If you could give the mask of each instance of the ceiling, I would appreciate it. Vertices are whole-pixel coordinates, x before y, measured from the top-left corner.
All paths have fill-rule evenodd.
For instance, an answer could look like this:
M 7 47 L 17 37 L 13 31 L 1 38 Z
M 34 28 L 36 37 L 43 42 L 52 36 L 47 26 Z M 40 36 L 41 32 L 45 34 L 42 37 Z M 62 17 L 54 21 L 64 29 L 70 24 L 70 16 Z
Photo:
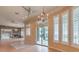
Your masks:
M 27 21 L 28 13 L 24 8 L 21 7 L 23 6 L 0 6 L 0 25 L 4 25 L 18 27 L 23 27 L 23 23 L 26 19 Z M 45 10 L 45 12 L 48 12 L 58 7 L 52 6 L 24 6 L 25 8 L 29 8 L 30 7 L 31 8 L 31 12 L 30 17 L 32 16 L 39 15 L 42 11 L 43 7 Z

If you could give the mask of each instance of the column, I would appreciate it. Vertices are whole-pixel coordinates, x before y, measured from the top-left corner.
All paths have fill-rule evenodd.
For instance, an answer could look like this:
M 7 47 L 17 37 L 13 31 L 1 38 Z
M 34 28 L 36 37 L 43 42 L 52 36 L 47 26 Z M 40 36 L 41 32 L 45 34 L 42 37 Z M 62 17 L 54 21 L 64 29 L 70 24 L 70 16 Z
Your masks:
M 51 16 L 50 14 L 48 17 L 48 46 L 49 48 L 53 48 L 54 44 L 53 39 L 54 41 L 54 26 L 53 19 L 53 15 Z
M 26 41 L 26 24 L 24 22 L 24 41 Z
M 69 40 L 69 45 L 73 44 L 72 43 L 73 37 L 73 25 L 72 27 L 73 24 L 72 19 L 73 15 L 72 12 L 72 8 L 69 9 L 69 13 L 68 26 L 68 32 L 69 30 L 68 34 L 69 32 L 68 36 Z
M 60 13 L 59 16 L 59 42 L 58 47 L 61 48 L 62 44 L 61 45 L 62 39 L 62 17 Z

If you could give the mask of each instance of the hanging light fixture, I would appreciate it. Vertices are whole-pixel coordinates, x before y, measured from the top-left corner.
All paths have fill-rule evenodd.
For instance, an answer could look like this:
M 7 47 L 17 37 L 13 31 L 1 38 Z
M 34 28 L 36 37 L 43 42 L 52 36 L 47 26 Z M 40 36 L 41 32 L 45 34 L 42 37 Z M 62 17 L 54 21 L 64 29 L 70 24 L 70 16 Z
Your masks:
M 46 14 L 44 9 L 43 7 L 41 14 L 38 16 L 38 23 L 44 22 L 47 21 L 48 16 L 47 12 Z

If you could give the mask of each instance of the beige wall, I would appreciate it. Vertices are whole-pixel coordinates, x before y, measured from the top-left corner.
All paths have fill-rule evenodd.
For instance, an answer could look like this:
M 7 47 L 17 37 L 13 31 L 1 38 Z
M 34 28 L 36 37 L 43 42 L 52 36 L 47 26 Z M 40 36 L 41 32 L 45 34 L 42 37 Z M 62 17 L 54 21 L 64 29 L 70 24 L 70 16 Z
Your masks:
M 30 24 L 31 34 L 30 36 L 26 36 L 25 44 L 26 43 L 31 44 L 35 44 L 36 42 L 36 23 L 35 22 L 31 22 Z
M 79 49 L 72 47 L 71 46 L 71 38 L 72 40 L 71 36 L 72 38 L 72 33 L 71 28 L 72 30 L 71 24 L 72 26 L 71 18 L 72 14 L 71 13 L 71 8 L 73 7 L 65 7 L 60 10 L 57 10 L 57 12 L 55 11 L 56 12 L 52 14 L 52 13 L 49 14 L 48 19 L 48 43 L 49 43 L 48 47 L 51 48 L 57 49 L 63 51 L 79 51 Z M 69 23 L 68 24 L 70 25 L 68 31 L 69 29 L 69 45 L 64 45 L 61 43 L 62 35 L 62 28 L 61 24 L 62 26 L 61 21 L 61 13 L 62 13 L 67 10 L 68 10 L 69 10 L 69 14 L 70 12 L 69 17 Z M 53 42 L 54 38 L 54 27 L 53 20 L 53 16 L 57 14 L 59 14 L 59 34 L 60 32 L 59 37 L 59 43 L 54 43 L 54 40 Z M 26 36 L 26 38 L 25 42 L 31 44 L 35 44 L 36 40 L 36 32 L 37 24 L 34 22 L 29 22 L 31 25 L 31 35 L 30 36 Z

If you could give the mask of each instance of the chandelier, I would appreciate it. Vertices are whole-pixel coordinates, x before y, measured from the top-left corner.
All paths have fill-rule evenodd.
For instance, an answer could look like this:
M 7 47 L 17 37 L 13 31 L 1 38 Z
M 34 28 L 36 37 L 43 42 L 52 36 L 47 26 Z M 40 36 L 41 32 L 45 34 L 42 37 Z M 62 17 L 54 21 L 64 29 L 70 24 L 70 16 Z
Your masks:
M 44 7 L 41 13 L 38 17 L 38 22 L 43 22 L 47 21 L 48 15 L 49 14 L 45 13 Z

